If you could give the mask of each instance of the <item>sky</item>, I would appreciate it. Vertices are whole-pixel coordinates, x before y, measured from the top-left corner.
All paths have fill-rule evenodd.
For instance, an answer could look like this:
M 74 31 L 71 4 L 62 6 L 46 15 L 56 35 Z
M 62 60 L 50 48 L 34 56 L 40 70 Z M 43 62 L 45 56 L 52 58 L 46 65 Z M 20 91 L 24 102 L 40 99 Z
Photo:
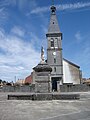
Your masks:
M 29 75 L 30 75 L 33 70 L 32 68 L 34 67 L 40 62 L 41 58 L 40 59 L 41 46 L 43 46 L 45 50 L 45 59 L 47 59 L 46 51 L 47 47 L 47 43 L 46 34 L 47 33 L 50 19 L 50 7 L 52 4 L 52 0 L 0 0 L 0 79 L 8 81 L 11 81 L 16 82 L 14 81 L 20 79 L 24 79 Z M 80 66 L 84 78 L 90 78 L 90 0 L 54 0 L 54 5 L 56 6 L 57 10 L 56 12 L 60 29 L 60 30 L 63 34 L 62 46 L 63 50 L 63 58 L 64 58 Z

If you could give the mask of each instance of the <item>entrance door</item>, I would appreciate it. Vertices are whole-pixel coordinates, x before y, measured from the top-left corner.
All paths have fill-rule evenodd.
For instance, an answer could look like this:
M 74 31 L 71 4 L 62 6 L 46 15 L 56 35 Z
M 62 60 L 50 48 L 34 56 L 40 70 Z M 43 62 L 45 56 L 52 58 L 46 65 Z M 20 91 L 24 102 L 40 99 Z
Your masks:
M 51 78 L 52 82 L 52 91 L 58 91 L 59 89 L 58 84 L 58 80 L 59 82 L 63 79 L 60 77 L 53 77 Z
M 52 81 L 52 91 L 57 91 L 57 78 L 54 78 L 53 76 Z

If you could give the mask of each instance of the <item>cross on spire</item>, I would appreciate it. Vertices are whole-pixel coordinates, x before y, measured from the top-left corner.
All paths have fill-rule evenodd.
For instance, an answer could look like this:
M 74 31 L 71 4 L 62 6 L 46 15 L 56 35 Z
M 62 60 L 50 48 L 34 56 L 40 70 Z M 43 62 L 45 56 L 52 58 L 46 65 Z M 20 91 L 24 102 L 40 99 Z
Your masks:
M 55 14 L 56 8 L 54 5 L 54 0 L 52 0 L 51 12 L 53 14 Z
M 54 0 L 52 0 L 52 5 L 54 5 Z

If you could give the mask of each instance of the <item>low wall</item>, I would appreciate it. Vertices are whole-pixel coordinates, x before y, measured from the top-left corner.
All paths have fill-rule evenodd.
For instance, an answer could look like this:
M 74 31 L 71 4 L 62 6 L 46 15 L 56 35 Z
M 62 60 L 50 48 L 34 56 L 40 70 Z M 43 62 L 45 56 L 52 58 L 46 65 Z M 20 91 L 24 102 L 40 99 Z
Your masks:
M 85 92 L 90 91 L 90 85 L 84 84 L 78 84 L 76 85 L 60 85 L 60 92 Z M 0 92 L 35 92 L 35 85 L 27 86 L 29 85 L 26 85 L 22 86 L 6 86 L 0 87 Z
M 90 85 L 86 84 L 78 84 L 74 85 L 60 85 L 60 91 L 63 92 L 85 92 L 90 91 Z
M 23 85 L 25 86 L 6 86 L 0 87 L 0 92 L 35 92 L 35 85 L 29 85 L 31 86 L 27 85 Z

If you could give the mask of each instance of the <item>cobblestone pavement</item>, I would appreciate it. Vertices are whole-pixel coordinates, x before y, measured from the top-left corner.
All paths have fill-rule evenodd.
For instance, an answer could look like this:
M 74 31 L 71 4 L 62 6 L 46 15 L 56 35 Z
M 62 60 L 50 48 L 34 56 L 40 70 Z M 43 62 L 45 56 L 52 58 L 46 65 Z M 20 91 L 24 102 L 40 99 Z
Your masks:
M 7 100 L 7 95 L 12 93 L 9 93 L 0 93 L 0 120 L 90 120 L 90 92 L 86 93 L 80 93 L 81 97 L 81 99 L 79 100 L 63 100 L 43 101 L 38 101 L 22 100 Z M 25 94 L 30 94 L 28 93 L 22 93 Z M 16 93 L 13 93 L 13 94 L 17 94 Z M 17 93 L 18 95 L 19 94 L 21 93 Z

